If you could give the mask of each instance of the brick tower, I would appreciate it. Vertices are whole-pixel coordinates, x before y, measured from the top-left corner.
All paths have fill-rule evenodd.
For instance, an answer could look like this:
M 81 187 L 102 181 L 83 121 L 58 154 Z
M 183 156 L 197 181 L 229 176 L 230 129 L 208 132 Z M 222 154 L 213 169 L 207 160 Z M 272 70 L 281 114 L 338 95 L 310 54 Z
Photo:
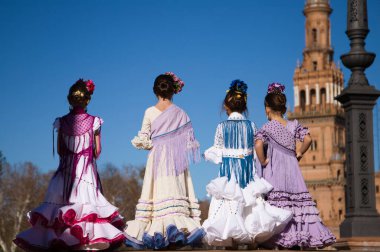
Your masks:
M 289 119 L 297 119 L 304 125 L 309 127 L 313 141 L 311 147 L 300 162 L 301 169 L 309 190 L 315 201 L 325 224 L 330 227 L 334 234 L 339 235 L 339 225 L 344 218 L 345 210 L 344 185 L 345 179 L 344 167 L 345 154 L 345 127 L 343 110 L 334 98 L 343 90 L 343 73 L 333 60 L 334 51 L 331 45 L 330 22 L 329 17 L 332 11 L 328 0 L 306 0 L 303 13 L 306 17 L 305 28 L 306 47 L 303 51 L 303 62 L 297 65 L 294 74 L 294 111 L 288 114 Z

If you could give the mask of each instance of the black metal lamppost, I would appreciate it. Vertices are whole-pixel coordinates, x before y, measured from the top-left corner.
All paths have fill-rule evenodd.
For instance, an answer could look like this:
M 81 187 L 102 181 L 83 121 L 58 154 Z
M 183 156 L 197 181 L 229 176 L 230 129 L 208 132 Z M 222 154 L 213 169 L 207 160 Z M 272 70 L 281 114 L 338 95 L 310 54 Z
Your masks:
M 350 41 L 350 52 L 341 56 L 341 60 L 346 67 L 350 69 L 352 73 L 347 86 L 336 99 L 342 104 L 345 111 L 346 131 L 346 186 L 345 190 L 346 198 L 346 217 L 340 227 L 341 238 L 362 237 L 380 237 L 380 216 L 377 212 L 376 207 L 374 169 L 373 116 L 372 112 L 377 99 L 380 95 L 380 91 L 374 87 L 370 86 L 364 72 L 373 62 L 376 55 L 365 50 L 365 39 L 369 31 L 368 27 L 367 12 L 367 0 L 348 0 L 347 21 L 347 29 L 346 33 Z

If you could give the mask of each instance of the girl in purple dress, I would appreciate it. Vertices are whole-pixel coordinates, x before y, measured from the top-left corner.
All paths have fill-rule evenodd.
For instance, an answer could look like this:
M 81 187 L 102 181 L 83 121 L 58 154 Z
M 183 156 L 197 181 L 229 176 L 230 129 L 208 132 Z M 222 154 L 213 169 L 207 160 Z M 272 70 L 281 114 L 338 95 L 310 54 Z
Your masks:
M 335 243 L 335 237 L 322 222 L 315 204 L 308 191 L 301 173 L 298 162 L 309 147 L 311 143 L 311 139 L 308 129 L 299 124 L 297 120 L 289 121 L 283 118 L 286 111 L 286 97 L 284 93 L 285 87 L 278 83 L 273 83 L 269 85 L 267 94 L 264 101 L 266 115 L 269 121 L 256 133 L 255 149 L 259 160 L 263 168 L 263 177 L 275 187 L 268 195 L 268 201 L 271 205 L 293 211 L 293 217 L 283 232 L 273 237 L 266 245 L 273 247 L 298 248 L 321 248 Z M 301 141 L 302 145 L 299 150 L 296 150 L 296 141 Z M 265 154 L 263 145 L 267 145 L 267 150 Z
M 29 222 L 33 225 L 30 229 L 18 234 L 14 242 L 23 249 L 30 251 L 38 251 L 62 249 L 67 250 L 102 250 L 122 244 L 125 238 L 122 231 L 124 223 L 116 207 L 112 205 L 104 198 L 96 165 L 96 159 L 101 153 L 100 130 L 103 119 L 86 113 L 86 108 L 90 100 L 95 87 L 92 81 L 84 81 L 80 79 L 71 87 L 67 98 L 71 106 L 70 112 L 66 115 L 55 120 L 54 127 L 58 132 L 58 151 L 60 158 L 59 166 L 50 182 L 44 202 L 28 214 Z

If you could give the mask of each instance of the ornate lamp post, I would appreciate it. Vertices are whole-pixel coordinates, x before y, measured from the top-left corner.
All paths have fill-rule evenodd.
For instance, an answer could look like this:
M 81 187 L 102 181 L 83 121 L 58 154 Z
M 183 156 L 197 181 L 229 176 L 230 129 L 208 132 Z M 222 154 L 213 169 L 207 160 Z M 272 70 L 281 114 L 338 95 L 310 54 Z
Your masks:
M 376 211 L 374 175 L 373 121 L 373 116 L 372 111 L 377 99 L 380 95 L 380 91 L 370 86 L 364 72 L 373 62 L 376 55 L 365 50 L 365 39 L 369 31 L 368 27 L 367 12 L 367 0 L 348 0 L 347 23 L 347 29 L 346 33 L 350 40 L 350 52 L 341 56 L 341 60 L 346 67 L 350 69 L 352 73 L 347 86 L 343 91 L 336 99 L 342 104 L 345 111 L 346 133 L 346 174 L 347 174 L 345 191 L 346 197 L 346 218 L 340 226 L 341 239 L 362 237 L 356 241 L 366 241 L 372 237 L 372 241 L 376 240 L 376 246 L 380 246 L 380 216 Z M 346 248 L 351 246 L 348 244 Z

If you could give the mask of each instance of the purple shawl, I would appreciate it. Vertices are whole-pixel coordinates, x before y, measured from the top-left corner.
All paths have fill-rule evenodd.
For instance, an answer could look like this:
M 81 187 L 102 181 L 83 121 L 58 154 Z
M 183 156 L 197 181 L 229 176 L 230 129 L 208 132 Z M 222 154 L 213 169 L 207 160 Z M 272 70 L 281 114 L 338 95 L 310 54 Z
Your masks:
M 266 154 L 270 161 L 268 165 L 273 173 L 272 164 L 273 151 L 275 149 L 295 158 L 296 158 L 296 139 L 297 139 L 296 135 L 297 131 L 292 132 L 292 121 L 288 121 L 288 126 L 283 126 L 279 121 L 273 120 L 265 124 L 257 133 L 255 137 L 256 140 L 262 140 L 268 147 Z
M 177 176 L 185 171 L 189 166 L 191 162 L 194 163 L 200 161 L 199 144 L 195 138 L 193 129 L 189 116 L 181 109 L 173 104 L 159 115 L 153 122 L 151 126 L 151 138 L 153 143 L 153 147 L 151 151 L 153 155 L 153 170 L 155 179 L 158 175 L 158 168 L 160 164 L 163 153 L 165 153 L 166 165 L 166 175 L 175 175 Z

